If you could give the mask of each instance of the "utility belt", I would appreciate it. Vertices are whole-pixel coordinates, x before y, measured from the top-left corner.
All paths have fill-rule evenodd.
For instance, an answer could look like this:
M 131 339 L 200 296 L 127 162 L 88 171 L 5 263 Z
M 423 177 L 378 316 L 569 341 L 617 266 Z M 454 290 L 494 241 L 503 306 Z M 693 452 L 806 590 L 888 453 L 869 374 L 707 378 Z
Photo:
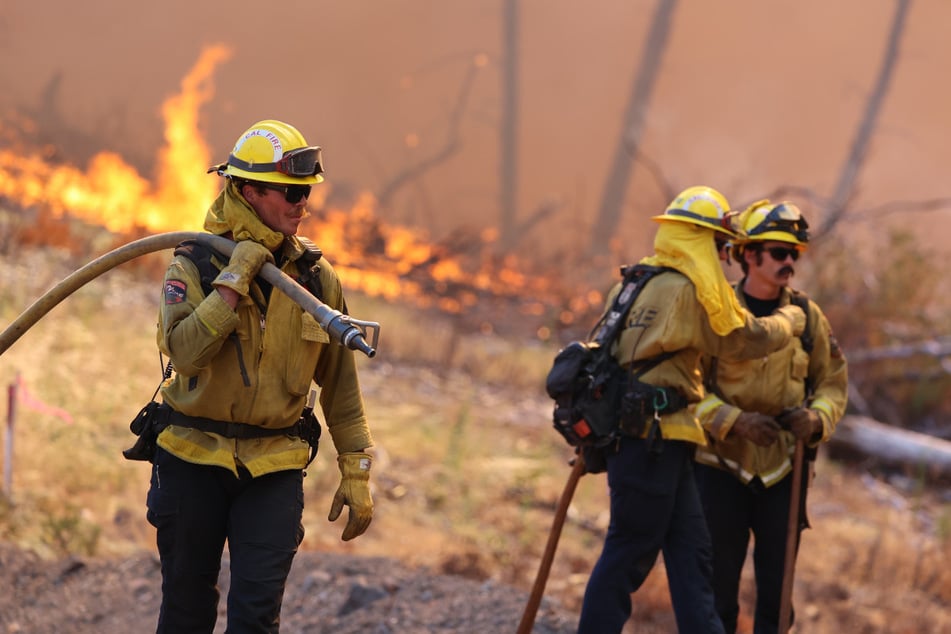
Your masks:
M 686 408 L 688 404 L 687 398 L 674 388 L 668 387 L 658 387 L 633 379 L 628 383 L 621 400 L 620 429 L 626 435 L 641 436 L 649 423 L 653 421 L 659 421 L 662 415 L 668 415 Z
M 162 429 L 169 425 L 174 425 L 198 430 L 207 433 L 212 433 L 230 439 L 253 439 L 285 435 L 301 437 L 301 420 L 290 426 L 279 428 L 267 428 L 255 425 L 218 420 L 209 418 L 186 415 L 171 408 L 164 403 L 159 406 L 159 410 L 166 412 Z
M 607 454 L 617 451 L 621 436 L 645 439 L 650 455 L 660 455 L 663 450 L 663 438 L 660 428 L 661 416 L 671 414 L 686 408 L 689 402 L 677 389 L 669 387 L 659 387 L 644 383 L 632 377 L 626 383 L 625 391 L 621 399 L 620 417 L 618 423 L 620 437 L 616 433 L 611 442 L 601 445 L 579 447 L 579 451 L 583 453 L 587 473 L 600 473 L 607 470 Z
M 661 416 L 672 414 L 686 408 L 689 402 L 685 396 L 675 388 L 654 386 L 631 378 L 621 400 L 620 430 L 623 435 L 643 438 L 645 429 L 647 430 L 647 438 L 653 452 L 659 453 L 662 439 L 659 428 Z
M 231 439 L 254 439 L 285 435 L 302 439 L 311 447 L 311 453 L 307 465 L 311 463 L 316 456 L 321 432 L 321 427 L 312 407 L 305 407 L 298 421 L 288 427 L 274 428 L 265 428 L 260 426 L 186 415 L 173 409 L 166 404 L 152 401 L 143 408 L 130 425 L 130 430 L 139 437 L 133 447 L 122 452 L 130 460 L 152 460 L 158 435 L 170 425 L 174 425 L 214 434 Z

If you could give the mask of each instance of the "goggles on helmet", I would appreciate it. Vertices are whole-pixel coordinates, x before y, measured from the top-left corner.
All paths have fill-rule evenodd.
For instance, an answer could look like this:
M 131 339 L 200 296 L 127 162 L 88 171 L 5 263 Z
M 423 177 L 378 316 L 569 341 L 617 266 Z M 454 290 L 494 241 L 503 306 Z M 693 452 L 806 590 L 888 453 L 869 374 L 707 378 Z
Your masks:
M 300 148 L 286 152 L 277 162 L 267 163 L 251 163 L 244 161 L 233 154 L 229 155 L 228 164 L 248 172 L 257 173 L 276 172 L 293 177 L 307 177 L 319 175 L 323 172 L 321 158 L 321 148 L 316 146 Z
M 801 242 L 807 242 L 809 238 L 808 224 L 801 214 L 798 208 L 792 205 L 778 204 L 770 210 L 762 222 L 747 232 L 747 236 L 751 237 L 772 231 L 784 232 L 792 235 Z

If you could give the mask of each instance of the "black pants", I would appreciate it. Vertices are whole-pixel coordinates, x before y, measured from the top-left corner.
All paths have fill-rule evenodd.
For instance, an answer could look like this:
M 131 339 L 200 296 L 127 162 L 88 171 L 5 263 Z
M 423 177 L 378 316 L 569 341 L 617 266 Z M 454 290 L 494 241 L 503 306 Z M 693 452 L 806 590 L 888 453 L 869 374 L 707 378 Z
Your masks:
M 212 633 L 215 626 L 219 596 L 217 584 L 224 544 L 228 541 L 231 575 L 227 603 L 228 633 L 278 633 L 280 614 L 286 580 L 294 557 L 303 538 L 303 473 L 299 470 L 275 472 L 254 479 L 243 469 L 238 479 L 227 469 L 184 462 L 159 448 L 155 456 L 147 501 L 149 522 L 157 528 L 157 543 L 162 565 L 162 599 L 157 633 Z
M 791 474 L 767 489 L 756 479 L 748 486 L 728 471 L 698 464 L 695 471 L 707 521 L 714 547 L 713 574 L 717 611 L 728 634 L 736 632 L 739 611 L 738 598 L 741 575 L 746 557 L 751 533 L 754 538 L 753 560 L 756 589 L 756 604 L 754 618 L 754 634 L 777 634 L 784 568 L 792 478 Z
M 602 552 L 592 572 L 584 596 L 578 632 L 585 634 L 608 634 L 621 632 L 632 611 L 631 594 L 641 586 L 652 568 L 659 552 L 663 552 L 671 599 L 679 631 L 684 634 L 722 633 L 723 629 L 716 614 L 711 583 L 711 546 L 692 470 L 694 445 L 680 441 L 665 441 L 660 455 L 652 454 L 643 439 L 623 437 L 618 452 L 607 456 L 607 474 L 610 491 L 610 522 Z

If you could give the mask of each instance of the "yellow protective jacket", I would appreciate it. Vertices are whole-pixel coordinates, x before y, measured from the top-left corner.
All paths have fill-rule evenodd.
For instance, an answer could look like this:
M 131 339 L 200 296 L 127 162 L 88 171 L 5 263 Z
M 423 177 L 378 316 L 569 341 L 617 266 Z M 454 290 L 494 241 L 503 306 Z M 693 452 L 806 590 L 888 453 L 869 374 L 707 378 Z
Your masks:
M 160 350 L 169 357 L 177 374 L 161 388 L 163 400 L 178 412 L 188 415 L 273 428 L 287 427 L 299 420 L 313 380 L 320 386 L 319 402 L 337 453 L 360 451 L 372 445 L 352 351 L 332 340 L 314 318 L 276 287 L 266 303 L 257 282 L 251 284 L 250 297 L 242 297 L 233 311 L 216 290 L 205 296 L 196 266 L 185 256 L 174 256 L 165 275 L 166 292 L 159 313 L 157 340 Z M 231 439 L 172 424 L 159 435 L 158 446 L 191 463 L 221 466 L 236 473 L 241 464 L 254 476 L 282 470 L 304 468 L 309 458 L 309 445 L 299 438 L 284 435 L 251 439 Z M 209 216 L 226 217 L 254 236 L 267 231 L 244 201 L 226 189 L 209 211 Z M 331 264 L 324 259 L 319 260 L 323 303 L 343 313 L 346 309 L 341 284 Z M 296 278 L 298 274 L 296 261 L 306 249 L 295 236 L 286 237 L 278 252 L 283 254 L 282 271 Z M 212 258 L 218 269 L 227 264 Z
M 786 345 L 792 337 L 793 325 L 783 314 L 756 319 L 747 311 L 742 311 L 743 325 L 722 336 L 715 333 L 705 310 L 698 300 L 693 282 L 677 271 L 667 271 L 656 276 L 647 283 L 629 311 L 620 335 L 612 348 L 613 355 L 624 368 L 667 352 L 676 353 L 642 375 L 639 380 L 655 386 L 676 388 L 691 404 L 699 402 L 704 395 L 700 367 L 701 354 L 747 359 L 761 357 Z M 664 439 L 683 440 L 703 445 L 707 441 L 692 406 L 671 414 L 661 415 L 660 428 Z M 609 294 L 608 304 L 621 289 L 618 283 Z
M 715 365 L 710 355 L 701 361 L 712 390 L 697 407 L 697 413 L 710 441 L 707 447 L 698 449 L 695 459 L 700 463 L 732 472 L 746 484 L 757 476 L 767 488 L 778 482 L 792 470 L 790 456 L 795 448 L 795 438 L 790 432 L 782 431 L 777 441 L 768 447 L 760 447 L 750 441 L 730 434 L 731 427 L 742 411 L 753 411 L 772 416 L 778 415 L 786 408 L 807 405 L 817 412 L 822 423 L 822 435 L 811 446 L 829 440 L 847 405 L 847 363 L 832 333 L 829 323 L 816 303 L 808 300 L 807 332 L 814 344 L 811 353 L 805 352 L 800 338 L 794 338 L 782 349 L 762 358 L 740 361 L 717 358 Z M 779 306 L 790 304 L 791 290 L 783 288 Z M 807 402 L 806 386 L 808 382 L 814 392 Z M 745 305 L 743 293 L 737 290 L 738 299 Z

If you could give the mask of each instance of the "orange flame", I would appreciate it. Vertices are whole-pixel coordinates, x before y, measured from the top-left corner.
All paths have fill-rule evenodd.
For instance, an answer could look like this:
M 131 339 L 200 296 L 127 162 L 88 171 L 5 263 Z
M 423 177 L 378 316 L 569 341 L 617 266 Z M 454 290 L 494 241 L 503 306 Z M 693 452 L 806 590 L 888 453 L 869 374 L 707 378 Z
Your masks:
M 434 308 L 451 313 L 470 313 L 481 306 L 487 315 L 486 300 L 505 303 L 522 314 L 538 317 L 548 314 L 552 325 L 571 325 L 577 315 L 600 307 L 600 293 L 568 294 L 557 277 L 524 273 L 514 255 L 500 260 L 491 253 L 498 232 L 492 228 L 465 242 L 465 248 L 456 250 L 430 242 L 423 231 L 384 224 L 375 214 L 375 198 L 369 194 L 361 195 L 353 208 L 346 211 L 324 208 L 325 188 L 316 188 L 308 202 L 315 215 L 304 222 L 301 234 L 313 237 L 350 286 L 372 296 Z M 210 153 L 198 129 L 198 112 L 213 96 L 213 71 L 232 54 L 226 46 L 209 46 L 182 81 L 180 93 L 163 102 L 162 113 L 165 125 L 164 145 L 158 151 L 155 182 L 146 179 L 114 152 L 100 152 L 91 159 L 86 170 L 47 161 L 41 152 L 18 153 L 10 149 L 0 149 L 0 195 L 27 208 L 35 207 L 58 218 L 70 216 L 93 222 L 119 234 L 146 231 L 200 230 L 203 214 L 195 214 L 213 201 L 221 182 L 205 174 L 205 167 L 211 164 Z
M 0 148 L 0 194 L 26 207 L 41 207 L 58 216 L 68 213 L 76 217 L 97 222 L 113 232 L 124 233 L 138 227 L 155 231 L 200 229 L 202 216 L 196 216 L 194 210 L 202 208 L 215 194 L 216 183 L 200 170 L 191 169 L 196 165 L 209 166 L 209 151 L 197 129 L 197 112 L 213 95 L 211 76 L 216 66 L 230 56 L 230 50 L 217 44 L 204 50 L 195 66 L 183 80 L 181 94 L 167 100 L 163 106 L 166 144 L 159 150 L 156 186 L 142 176 L 114 152 L 100 152 L 93 157 L 85 171 L 69 165 L 52 165 L 37 153 L 24 155 Z

